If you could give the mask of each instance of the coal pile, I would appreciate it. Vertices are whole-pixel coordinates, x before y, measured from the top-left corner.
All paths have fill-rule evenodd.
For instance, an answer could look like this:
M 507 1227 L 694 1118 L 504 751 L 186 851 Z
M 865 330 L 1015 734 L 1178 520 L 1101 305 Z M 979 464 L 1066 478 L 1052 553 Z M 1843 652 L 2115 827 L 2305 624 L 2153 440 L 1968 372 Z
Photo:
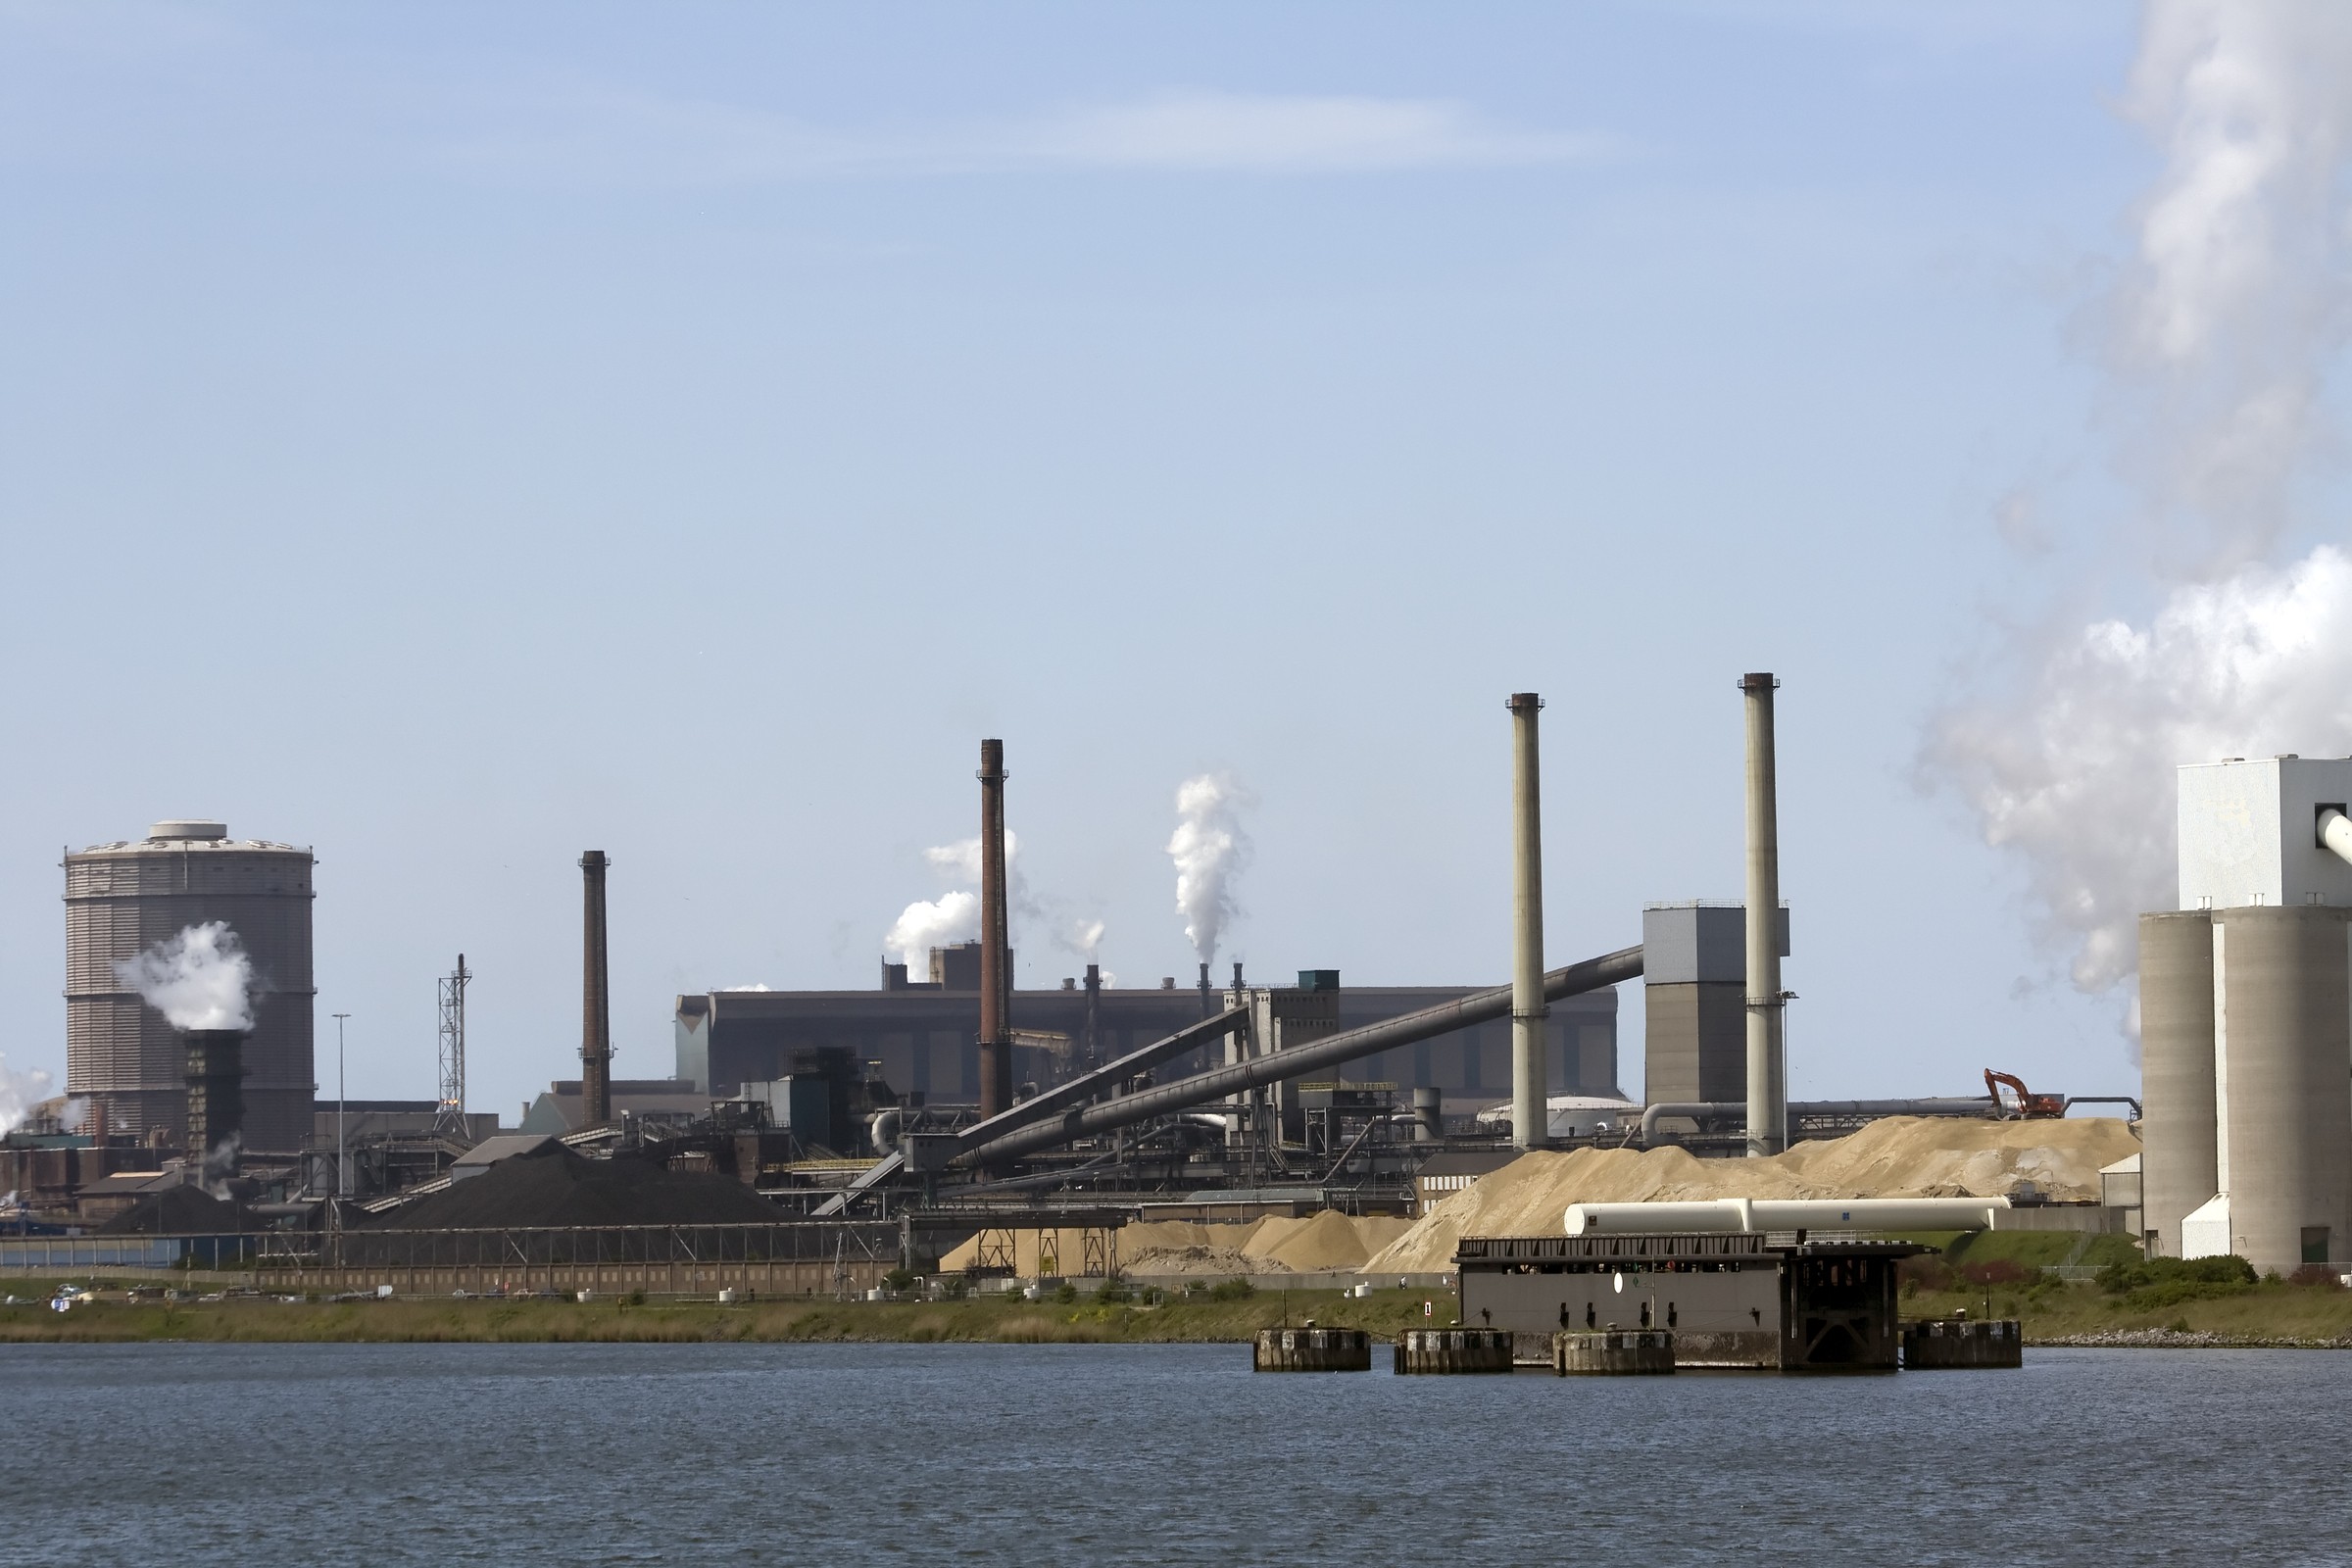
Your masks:
M 233 1235 L 257 1230 L 261 1226 L 241 1204 L 212 1195 L 199 1186 L 189 1184 L 171 1187 L 146 1195 L 122 1212 L 96 1228 L 99 1235 Z
M 677 1172 L 654 1162 L 619 1155 L 608 1160 L 588 1159 L 553 1142 L 535 1151 L 511 1156 L 446 1189 L 368 1218 L 368 1229 L 415 1230 L 691 1225 L 774 1224 L 790 1217 L 734 1178 L 708 1172 Z

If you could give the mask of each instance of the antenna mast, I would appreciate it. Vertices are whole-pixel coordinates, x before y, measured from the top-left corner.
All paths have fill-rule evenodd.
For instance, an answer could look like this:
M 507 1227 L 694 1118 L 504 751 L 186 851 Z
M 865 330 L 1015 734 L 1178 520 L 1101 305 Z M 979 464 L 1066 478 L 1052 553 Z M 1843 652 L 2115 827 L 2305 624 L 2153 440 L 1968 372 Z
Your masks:
M 466 1141 L 465 991 L 470 977 L 461 953 L 454 973 L 439 980 L 439 1097 L 434 1126 L 434 1134 Z

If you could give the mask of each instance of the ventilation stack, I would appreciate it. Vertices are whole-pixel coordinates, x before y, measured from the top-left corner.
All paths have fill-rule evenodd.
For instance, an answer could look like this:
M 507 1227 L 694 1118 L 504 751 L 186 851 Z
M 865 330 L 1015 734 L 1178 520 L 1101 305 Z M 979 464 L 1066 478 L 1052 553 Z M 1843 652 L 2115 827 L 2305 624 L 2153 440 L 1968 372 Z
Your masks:
M 1787 1148 L 1786 1076 L 1783 1018 L 1785 1004 L 1781 982 L 1774 697 L 1779 682 L 1771 672 L 1750 672 L 1741 677 L 1746 718 L 1746 871 L 1745 929 L 1747 1153 L 1751 1156 L 1775 1155 Z
M 186 1100 L 187 1158 L 206 1167 L 207 1176 L 234 1174 L 244 1126 L 244 1077 L 243 1053 L 247 1032 L 235 1029 L 186 1031 L 183 1036 Z
M 984 739 L 981 744 L 982 823 L 980 836 L 982 927 L 979 1041 L 980 1115 L 984 1120 L 1009 1108 L 1013 1102 L 1006 871 L 1004 855 L 1004 760 L 1002 739 Z
M 607 855 L 600 850 L 585 851 L 579 862 L 584 878 L 583 959 L 582 1112 L 584 1127 L 602 1126 L 612 1121 L 610 1060 L 611 1056 L 610 1003 L 606 910 Z
M 1521 1150 L 1544 1148 L 1548 1143 L 1547 1090 L 1544 1054 L 1547 1005 L 1544 995 L 1542 859 L 1540 826 L 1539 715 L 1543 703 L 1536 693 L 1517 693 L 1507 700 L 1513 730 L 1513 988 L 1511 1008 L 1513 1142 Z

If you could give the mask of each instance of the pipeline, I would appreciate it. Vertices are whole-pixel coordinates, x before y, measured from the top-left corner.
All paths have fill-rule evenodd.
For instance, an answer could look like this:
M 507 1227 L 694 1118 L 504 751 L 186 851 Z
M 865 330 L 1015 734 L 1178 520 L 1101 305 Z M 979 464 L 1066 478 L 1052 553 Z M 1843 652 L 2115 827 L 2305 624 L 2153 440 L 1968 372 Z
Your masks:
M 1509 1015 L 1514 991 L 1507 985 L 1289 1049 L 1278 1051 L 1090 1106 L 1074 1107 L 1060 1118 L 1004 1136 L 959 1157 L 958 1163 L 998 1163 L 1310 1072 L 1335 1067 L 1367 1055 Z M 1543 989 L 1546 1001 L 1583 994 L 1640 978 L 1642 972 L 1642 949 L 1637 946 L 1546 973 Z
M 1565 1208 L 1565 1234 L 1747 1233 L 1837 1228 L 1867 1231 L 1919 1230 L 1986 1230 L 1995 1228 L 1998 1213 L 2011 1208 L 2008 1198 L 1758 1200 L 1737 1198 L 1703 1200 L 1574 1203 Z
M 1248 1008 L 1233 1008 L 1213 1015 L 1104 1065 L 1013 1105 L 1000 1113 L 955 1132 L 958 1154 L 1085 1101 L 1101 1091 L 1233 1031 L 1248 1027 Z M 820 1218 L 841 1212 L 859 1196 L 902 1172 L 906 1162 L 903 1152 L 893 1151 L 858 1176 L 843 1193 L 829 1199 L 813 1212 Z M 877 1148 L 885 1148 L 879 1137 L 883 1117 L 895 1114 L 887 1109 L 876 1114 Z
M 1993 1102 L 1984 1098 L 1946 1097 L 1899 1100 L 1790 1102 L 1787 1110 L 1792 1122 L 1808 1117 L 1852 1116 L 1884 1117 L 1900 1115 L 1997 1118 L 2001 1114 Z M 1644 1148 L 1654 1142 L 1657 1121 L 1664 1118 L 1675 1118 L 1744 1121 L 1747 1105 L 1745 1102 L 1657 1102 L 1643 1109 L 1640 1137 Z

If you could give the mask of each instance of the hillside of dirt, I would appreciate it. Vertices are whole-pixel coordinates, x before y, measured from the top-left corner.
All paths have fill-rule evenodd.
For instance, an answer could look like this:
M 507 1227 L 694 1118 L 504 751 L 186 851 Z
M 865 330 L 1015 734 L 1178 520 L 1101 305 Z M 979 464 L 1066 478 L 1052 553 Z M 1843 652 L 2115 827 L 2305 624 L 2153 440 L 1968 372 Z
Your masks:
M 1223 1278 L 1235 1275 L 1355 1270 L 1409 1230 L 1410 1221 L 1393 1218 L 1357 1217 L 1327 1210 L 1306 1218 L 1270 1217 L 1241 1222 L 1153 1221 L 1131 1223 L 1116 1231 L 1117 1261 L 1122 1272 L 1138 1274 L 1196 1274 Z M 1084 1264 L 1083 1233 L 1074 1229 L 1013 1232 L 1015 1273 L 1075 1274 Z M 940 1263 L 945 1272 L 965 1268 L 977 1259 L 977 1237 L 951 1251 Z M 1040 1268 L 1041 1257 L 1056 1266 Z
M 1727 1198 L 2008 1197 L 2028 1181 L 2052 1200 L 2096 1200 L 2101 1167 L 2139 1152 L 2138 1140 L 2122 1119 L 2098 1117 L 2023 1121 L 1902 1117 L 1879 1121 L 1843 1139 L 1809 1141 L 1769 1159 L 1700 1159 L 1678 1148 L 1532 1152 L 1446 1199 L 1365 1265 L 1367 1273 L 1437 1271 L 1447 1268 L 1460 1236 L 1560 1235 L 1567 1205 L 1578 1201 L 1640 1201 Z

